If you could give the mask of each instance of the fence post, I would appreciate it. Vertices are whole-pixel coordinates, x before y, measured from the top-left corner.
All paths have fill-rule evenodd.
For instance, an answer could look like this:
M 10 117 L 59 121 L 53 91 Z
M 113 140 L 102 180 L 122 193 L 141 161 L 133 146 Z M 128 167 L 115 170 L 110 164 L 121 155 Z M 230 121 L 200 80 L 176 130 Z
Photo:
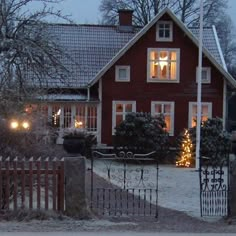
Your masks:
M 81 156 L 77 156 L 79 157 L 66 157 L 65 160 L 65 178 L 66 182 L 65 191 L 65 213 L 69 216 L 75 217 L 80 219 L 89 218 L 89 213 L 86 201 L 85 188 L 85 175 L 86 171 L 85 162 L 85 158 Z

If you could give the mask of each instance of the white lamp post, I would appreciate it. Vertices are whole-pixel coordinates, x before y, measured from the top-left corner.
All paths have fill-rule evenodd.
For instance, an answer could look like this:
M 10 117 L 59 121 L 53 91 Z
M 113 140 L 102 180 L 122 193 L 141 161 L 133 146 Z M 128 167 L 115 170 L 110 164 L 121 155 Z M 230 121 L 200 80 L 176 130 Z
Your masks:
M 201 130 L 201 115 L 202 109 L 201 104 L 202 86 L 202 47 L 203 29 L 203 0 L 200 0 L 200 19 L 199 38 L 199 47 L 198 64 L 198 68 L 197 73 L 198 77 L 197 96 L 197 118 L 196 137 L 196 167 L 195 165 L 196 170 L 199 170 L 200 162 L 200 148 Z

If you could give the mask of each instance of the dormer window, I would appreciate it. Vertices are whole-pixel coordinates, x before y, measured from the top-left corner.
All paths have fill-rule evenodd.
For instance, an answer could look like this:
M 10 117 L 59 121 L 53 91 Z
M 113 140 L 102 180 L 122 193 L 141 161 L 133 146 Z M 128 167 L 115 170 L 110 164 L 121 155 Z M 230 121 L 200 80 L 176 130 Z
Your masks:
M 169 42 L 173 41 L 173 23 L 170 21 L 159 21 L 158 23 L 157 21 L 156 30 L 156 41 L 160 41 Z

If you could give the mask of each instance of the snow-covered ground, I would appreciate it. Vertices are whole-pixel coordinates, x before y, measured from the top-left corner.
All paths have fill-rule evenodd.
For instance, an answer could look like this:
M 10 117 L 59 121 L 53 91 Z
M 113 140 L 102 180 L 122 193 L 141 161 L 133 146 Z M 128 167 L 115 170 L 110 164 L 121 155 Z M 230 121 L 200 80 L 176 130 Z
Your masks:
M 192 168 L 177 168 L 173 165 L 159 165 L 158 180 L 158 203 L 160 206 L 184 212 L 191 216 L 195 217 L 200 218 L 200 193 L 199 172 Z M 111 177 L 110 181 L 117 186 L 121 186 L 123 183 L 117 175 L 122 175 L 122 168 L 123 168 L 121 163 L 117 163 L 111 165 L 107 162 L 96 160 L 94 163 L 94 172 L 103 178 L 108 179 L 107 172 L 107 167 L 111 167 Z M 149 165 L 144 167 L 144 183 L 146 188 L 156 188 L 156 169 L 155 165 Z M 137 177 L 137 173 L 140 172 L 140 166 L 132 164 L 129 164 L 128 167 L 130 175 L 127 177 L 129 182 L 129 187 L 136 187 L 131 185 L 134 182 Z M 116 175 L 117 178 L 112 178 L 112 176 Z M 90 163 L 88 160 L 87 164 L 89 167 Z

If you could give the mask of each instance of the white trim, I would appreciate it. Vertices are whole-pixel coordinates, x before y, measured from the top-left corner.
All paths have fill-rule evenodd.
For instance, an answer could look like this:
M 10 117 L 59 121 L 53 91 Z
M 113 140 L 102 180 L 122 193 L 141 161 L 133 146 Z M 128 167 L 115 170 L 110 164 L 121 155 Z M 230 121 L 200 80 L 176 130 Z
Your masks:
M 178 48 L 148 48 L 147 51 L 147 82 L 150 83 L 179 83 L 180 81 L 180 49 Z M 166 79 L 151 78 L 150 75 L 150 53 L 152 52 L 155 51 L 159 53 L 161 51 L 167 51 L 168 53 L 172 51 L 176 52 L 176 79 L 174 80 L 168 79 L 164 80 Z M 168 56 L 168 60 L 169 62 L 169 58 Z
M 76 113 L 76 106 L 77 105 L 73 104 L 71 106 L 71 121 L 72 119 L 71 124 L 72 127 L 72 123 L 74 128 L 75 125 L 75 121 Z
M 188 111 L 189 111 L 188 116 L 188 128 L 191 128 L 192 126 L 192 121 L 193 113 L 192 109 L 194 104 L 197 108 L 197 102 L 189 102 L 189 106 Z M 206 105 L 207 105 L 209 110 L 208 111 L 208 118 L 212 118 L 212 102 L 203 102 L 202 101 L 201 106 Z M 197 117 L 197 114 L 196 115 Z
M 132 104 L 132 112 L 136 112 L 136 101 L 131 101 L 115 100 L 117 101 L 112 101 L 112 135 L 116 134 L 115 133 L 116 121 L 116 104 L 123 104 L 121 105 L 128 104 Z M 124 110 L 123 112 L 122 110 L 122 115 L 125 116 Z M 123 118 L 124 120 L 124 117 Z
M 90 87 L 88 87 L 87 90 L 87 101 L 91 100 L 90 99 Z
M 151 101 L 151 113 L 154 117 L 156 114 L 155 110 L 155 106 L 156 104 L 165 105 L 170 105 L 171 107 L 170 115 L 171 119 L 171 125 L 170 129 L 171 127 L 169 134 L 170 136 L 174 136 L 174 126 L 175 110 L 175 102 L 171 101 Z
M 47 104 L 48 110 L 48 115 L 47 120 L 49 124 L 52 122 L 52 105 L 51 104 Z
M 173 40 L 173 22 L 171 21 L 158 21 L 156 24 L 156 41 L 159 42 L 172 42 Z M 159 28 L 160 24 L 169 25 L 169 35 L 168 39 L 167 37 L 159 37 Z
M 211 82 L 211 67 L 202 67 L 202 72 L 203 72 L 205 71 L 207 75 L 207 79 L 205 80 L 203 80 L 203 76 L 202 75 L 201 83 L 204 84 L 210 84 Z M 198 67 L 196 67 L 196 83 L 198 83 Z
M 64 125 L 64 105 L 62 106 L 60 106 L 61 111 L 60 118 L 60 123 L 59 127 L 63 129 L 65 128 Z
M 98 93 L 99 93 L 98 95 L 100 102 L 97 107 L 97 143 L 100 144 L 101 144 L 102 127 L 102 80 L 103 79 L 99 80 L 99 86 Z
M 213 25 L 212 27 L 215 39 L 217 46 L 220 56 L 224 69 L 228 72 L 228 71 L 225 60 L 223 54 L 220 44 L 217 32 L 215 26 Z
M 226 81 L 224 81 L 223 90 L 223 112 L 222 116 L 223 122 L 223 130 L 227 129 L 226 128 L 227 111 L 227 86 Z
M 115 68 L 115 81 L 118 82 L 130 82 L 130 66 L 122 65 L 116 65 Z M 121 69 L 126 70 L 126 78 L 120 79 L 119 74 L 119 70 Z
M 113 57 L 113 59 L 108 62 L 96 75 L 93 80 L 92 79 L 88 85 L 89 86 L 91 86 L 97 82 L 107 71 L 110 68 L 141 38 L 166 12 L 171 18 L 177 24 L 196 46 L 198 47 L 199 42 L 198 40 L 188 28 L 183 24 L 181 20 L 180 21 L 171 10 L 167 8 L 165 8 L 158 14 L 141 30 Z M 236 88 L 236 82 L 234 78 L 228 73 L 222 65 L 220 65 L 207 49 L 203 46 L 203 53 L 224 76 L 225 79 L 230 83 L 232 87 Z

